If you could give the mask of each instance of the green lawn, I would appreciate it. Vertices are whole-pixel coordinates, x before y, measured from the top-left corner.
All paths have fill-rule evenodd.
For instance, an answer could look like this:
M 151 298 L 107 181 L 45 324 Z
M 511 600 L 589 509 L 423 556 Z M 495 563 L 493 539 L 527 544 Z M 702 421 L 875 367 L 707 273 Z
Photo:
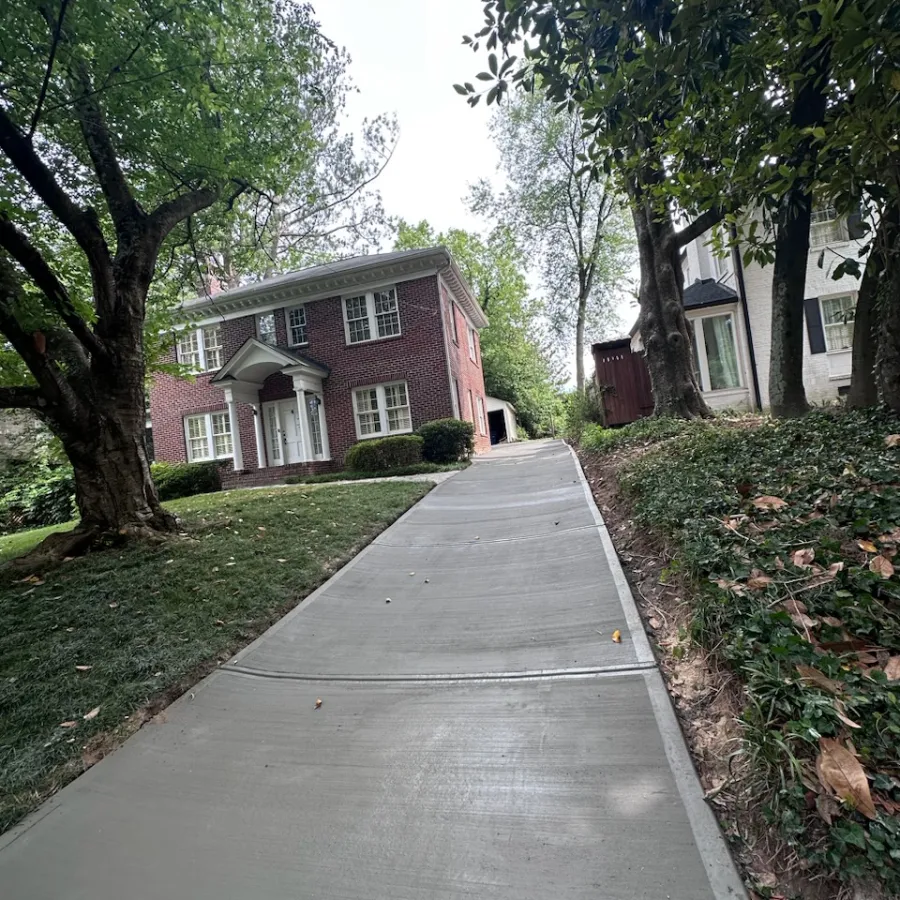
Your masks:
M 319 484 L 340 481 L 374 479 L 441 473 L 459 470 L 466 468 L 470 465 L 470 461 L 463 461 L 443 464 L 424 462 L 377 472 L 354 471 L 350 470 L 312 475 L 305 475 L 291 476 L 285 479 L 288 484 Z
M 47 527 L 0 536 L 0 563 L 6 562 L 24 554 L 33 548 L 51 533 L 69 530 L 74 527 L 74 523 L 70 522 L 64 524 L 48 526 Z
M 86 556 L 49 571 L 0 570 L 0 831 L 7 829 L 100 754 L 96 751 L 125 737 L 162 698 L 170 699 L 219 662 L 227 659 L 311 591 L 432 487 L 427 483 L 392 483 L 237 491 L 186 498 L 166 505 L 184 519 L 184 535 L 161 546 L 136 545 Z M 3 558 L 24 552 L 53 528 L 2 538 Z M 83 718 L 98 707 L 96 717 Z

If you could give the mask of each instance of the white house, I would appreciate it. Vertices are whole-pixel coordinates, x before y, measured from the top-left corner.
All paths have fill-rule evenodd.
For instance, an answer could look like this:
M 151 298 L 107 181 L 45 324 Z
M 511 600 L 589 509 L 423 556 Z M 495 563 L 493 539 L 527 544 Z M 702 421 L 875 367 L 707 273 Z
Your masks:
M 695 331 L 695 356 L 705 400 L 714 409 L 751 409 L 769 406 L 768 377 L 771 341 L 772 265 L 742 264 L 743 252 L 717 256 L 708 234 L 688 245 L 682 253 L 685 289 L 683 305 Z M 808 256 L 805 305 L 803 378 L 808 401 L 818 403 L 833 401 L 849 389 L 853 325 L 859 280 L 848 275 L 833 279 L 835 269 L 846 256 L 856 259 L 865 242 L 857 221 L 840 219 L 830 207 L 815 211 Z M 639 333 L 632 335 L 632 350 L 642 350 Z

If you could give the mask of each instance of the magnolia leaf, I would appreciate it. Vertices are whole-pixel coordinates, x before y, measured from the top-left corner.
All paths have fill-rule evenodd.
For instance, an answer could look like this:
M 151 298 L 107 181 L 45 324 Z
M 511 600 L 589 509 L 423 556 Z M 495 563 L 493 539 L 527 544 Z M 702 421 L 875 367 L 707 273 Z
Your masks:
M 819 778 L 823 785 L 869 819 L 876 819 L 876 813 L 865 772 L 858 760 L 850 751 L 836 740 L 822 737 L 819 742 L 820 752 L 816 761 L 816 768 Z
M 889 559 L 881 555 L 874 556 L 869 564 L 870 571 L 884 579 L 889 579 L 893 575 L 895 570 L 893 565 Z
M 787 506 L 787 502 L 780 498 L 774 496 L 766 495 L 757 498 L 752 501 L 753 505 L 758 509 L 779 510 Z
M 803 664 L 798 664 L 796 667 L 797 671 L 805 681 L 809 681 L 816 686 L 835 696 L 843 692 L 843 686 L 839 683 L 831 679 L 820 671 L 810 666 Z
M 809 547 L 794 551 L 791 555 L 791 560 L 794 566 L 800 568 L 812 568 L 812 563 L 815 557 L 815 553 L 814 549 Z

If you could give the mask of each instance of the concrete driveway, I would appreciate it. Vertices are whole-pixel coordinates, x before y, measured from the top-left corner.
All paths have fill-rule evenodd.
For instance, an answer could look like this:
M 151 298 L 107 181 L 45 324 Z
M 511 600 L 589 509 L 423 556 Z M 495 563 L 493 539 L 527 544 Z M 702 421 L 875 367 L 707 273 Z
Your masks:
M 562 442 L 542 442 L 504 447 L 438 487 L 295 611 L 167 711 L 167 723 L 146 727 L 0 841 L 0 895 L 6 900 L 447 900 L 466 897 L 511 900 L 716 900 L 745 897 L 727 849 L 702 795 L 634 606 L 579 468 Z

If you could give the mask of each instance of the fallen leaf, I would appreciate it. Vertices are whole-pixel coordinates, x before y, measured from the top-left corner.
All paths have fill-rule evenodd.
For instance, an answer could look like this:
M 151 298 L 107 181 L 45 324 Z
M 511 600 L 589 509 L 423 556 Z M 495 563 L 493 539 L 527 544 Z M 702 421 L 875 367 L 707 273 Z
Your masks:
M 761 590 L 773 582 L 773 578 L 763 574 L 757 574 L 747 580 L 747 587 L 753 590 Z
M 322 705 L 323 702 L 321 698 L 317 698 L 315 702 L 315 709 L 319 709 Z
M 621 634 L 620 630 L 616 629 L 612 634 L 612 638 L 613 642 L 617 643 L 621 643 L 622 637 L 621 639 Z
M 279 558 L 278 560 L 277 558 L 277 562 L 282 563 L 287 563 L 288 561 L 288 560 L 283 558 Z
M 412 571 L 410 573 L 409 571 L 409 576 L 414 576 L 416 572 Z
M 33 574 L 20 579 L 20 583 L 27 583 L 35 585 L 41 585 L 45 583 L 43 579 L 38 575 Z
M 823 623 L 835 628 L 841 628 L 843 625 L 843 621 L 835 617 L 829 616 L 824 616 L 822 619 Z
M 840 708 L 836 708 L 836 713 L 841 722 L 842 722 L 850 728 L 857 729 L 861 728 L 861 725 L 848 718 Z
M 803 664 L 798 664 L 796 668 L 801 677 L 817 686 L 829 693 L 837 695 L 843 692 L 843 686 L 839 683 L 831 679 L 820 671 L 810 666 Z
M 831 825 L 833 819 L 839 817 L 840 813 L 840 807 L 830 795 L 826 794 L 819 794 L 816 798 L 816 808 L 819 815 L 827 825 Z
M 83 718 L 84 720 L 89 721 L 97 717 L 100 711 L 101 707 L 97 706 L 84 715 Z
M 71 728 L 76 727 L 77 723 L 76 721 L 70 721 L 72 720 L 60 723 L 59 727 L 64 728 Z
M 868 553 L 877 553 L 878 549 L 871 541 L 865 540 L 858 540 L 857 544 L 859 548 Z
M 75 668 L 77 671 L 86 672 L 92 670 L 92 665 L 76 665 Z
M 806 614 L 808 611 L 807 606 L 801 601 L 793 597 L 784 601 L 783 606 L 788 612 L 790 614 Z
M 815 557 L 815 552 L 813 548 L 806 547 L 795 551 L 791 555 L 791 560 L 794 566 L 800 568 L 812 568 L 812 563 Z
M 896 681 L 900 680 L 900 656 L 892 656 L 888 661 L 884 668 L 885 675 L 888 681 Z
M 779 510 L 787 506 L 787 502 L 781 498 L 769 495 L 765 495 L 757 498 L 752 501 L 753 505 L 758 509 Z
M 874 556 L 869 564 L 870 571 L 884 579 L 888 579 L 892 577 L 895 570 L 893 565 L 889 559 L 881 555 Z
M 655 617 L 651 617 L 648 621 L 650 627 L 656 630 L 660 628 L 662 623 L 659 619 Z
M 892 434 L 885 437 L 885 445 L 888 447 L 900 447 L 900 434 Z
M 724 591 L 730 591 L 740 596 L 746 594 L 746 590 L 744 586 L 738 583 L 724 579 L 717 579 L 714 583 Z
M 846 801 L 856 810 L 871 820 L 876 818 L 876 813 L 865 772 L 862 766 L 853 754 L 837 740 L 823 737 L 819 740 L 820 752 L 816 761 L 816 769 L 820 780 L 825 787 L 833 791 L 837 796 Z
M 109 608 L 113 609 L 117 608 L 119 604 L 116 602 L 111 602 L 113 603 L 109 603 Z

